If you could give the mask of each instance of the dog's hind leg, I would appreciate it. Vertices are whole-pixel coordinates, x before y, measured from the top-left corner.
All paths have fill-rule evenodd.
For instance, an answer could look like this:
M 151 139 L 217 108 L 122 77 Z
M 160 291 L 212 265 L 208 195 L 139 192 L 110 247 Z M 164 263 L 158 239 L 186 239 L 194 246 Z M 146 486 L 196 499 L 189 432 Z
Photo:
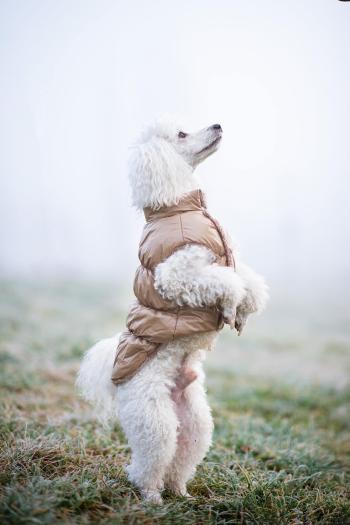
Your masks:
M 165 486 L 178 495 L 188 495 L 186 485 L 187 482 L 195 473 L 197 465 L 202 461 L 208 450 L 211 444 L 213 427 L 213 422 L 209 405 L 208 405 L 204 388 L 200 381 L 196 380 L 185 389 L 182 396 L 176 400 L 176 410 L 179 420 L 179 428 L 177 442 L 177 448 L 172 462 L 166 473 L 165 480 Z
M 131 463 L 126 469 L 130 481 L 140 489 L 141 494 L 144 499 L 157 504 L 162 504 L 161 492 L 164 487 L 164 475 L 174 456 L 176 447 L 178 420 L 174 408 L 174 404 L 170 396 L 169 389 L 159 384 L 149 384 L 146 388 L 136 392 L 130 383 L 118 388 L 119 416 L 120 422 L 132 451 Z

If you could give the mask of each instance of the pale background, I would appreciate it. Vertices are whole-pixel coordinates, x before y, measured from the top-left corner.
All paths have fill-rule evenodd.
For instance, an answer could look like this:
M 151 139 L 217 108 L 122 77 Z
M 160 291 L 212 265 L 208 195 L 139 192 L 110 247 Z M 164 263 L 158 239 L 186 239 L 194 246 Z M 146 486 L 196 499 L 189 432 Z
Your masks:
M 143 220 L 131 207 L 126 168 L 128 148 L 145 122 L 165 113 L 183 116 L 193 130 L 219 122 L 225 131 L 221 150 L 198 169 L 212 214 L 217 216 L 238 242 L 243 258 L 266 277 L 271 289 L 271 306 L 262 321 L 265 331 L 278 332 L 283 314 L 294 330 L 305 317 L 312 320 L 315 334 L 326 322 L 338 334 L 348 332 L 350 251 L 349 246 L 350 86 L 350 3 L 335 0 L 253 1 L 138 1 L 86 0 L 2 1 L 0 5 L 0 42 L 1 64 L 0 103 L 1 183 L 0 202 L 1 270 L 3 278 L 62 279 L 111 282 L 116 287 L 130 289 L 137 260 L 137 247 Z

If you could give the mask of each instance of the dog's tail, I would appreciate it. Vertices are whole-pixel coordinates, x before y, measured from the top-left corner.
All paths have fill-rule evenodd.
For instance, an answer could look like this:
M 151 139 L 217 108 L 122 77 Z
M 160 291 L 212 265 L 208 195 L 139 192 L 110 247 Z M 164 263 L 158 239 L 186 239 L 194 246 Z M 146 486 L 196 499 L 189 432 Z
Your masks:
M 91 403 L 96 412 L 96 415 L 101 422 L 105 424 L 117 417 L 116 387 L 111 380 L 112 370 L 119 339 L 119 333 L 116 336 L 102 340 L 89 349 L 84 356 L 76 380 L 76 387 L 84 399 Z

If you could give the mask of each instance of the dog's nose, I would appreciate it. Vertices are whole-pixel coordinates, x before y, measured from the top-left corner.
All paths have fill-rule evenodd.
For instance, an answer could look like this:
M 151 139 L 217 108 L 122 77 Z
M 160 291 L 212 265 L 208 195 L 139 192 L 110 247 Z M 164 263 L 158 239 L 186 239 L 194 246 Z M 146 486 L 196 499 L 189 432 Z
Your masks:
M 216 124 L 212 125 L 212 127 L 215 131 L 216 130 L 222 131 L 222 128 L 220 124 Z

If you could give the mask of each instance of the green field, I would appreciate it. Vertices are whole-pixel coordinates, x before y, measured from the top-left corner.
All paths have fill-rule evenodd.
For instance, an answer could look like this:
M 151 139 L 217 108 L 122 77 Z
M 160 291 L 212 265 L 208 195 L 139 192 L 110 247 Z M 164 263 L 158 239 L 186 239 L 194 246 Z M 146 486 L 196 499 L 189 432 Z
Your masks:
M 85 349 L 96 340 L 122 329 L 128 298 L 109 285 L 63 283 L 42 285 L 6 282 L 1 285 L 0 377 L 1 389 L 0 524 L 51 524 L 60 523 L 145 524 L 335 524 L 344 525 L 350 522 L 349 460 L 350 450 L 349 386 L 350 358 L 350 337 L 347 320 L 340 315 L 326 323 L 318 315 L 308 318 L 302 311 L 289 315 L 273 302 L 264 317 L 249 324 L 245 335 L 238 339 L 227 330 L 222 334 L 218 347 L 209 357 L 207 366 L 208 390 L 215 421 L 214 444 L 188 488 L 193 497 L 189 500 L 165 494 L 165 505 L 158 508 L 141 502 L 138 492 L 128 483 L 123 469 L 131 453 L 118 425 L 105 431 L 93 418 L 89 408 L 74 393 L 74 380 L 79 361 Z

